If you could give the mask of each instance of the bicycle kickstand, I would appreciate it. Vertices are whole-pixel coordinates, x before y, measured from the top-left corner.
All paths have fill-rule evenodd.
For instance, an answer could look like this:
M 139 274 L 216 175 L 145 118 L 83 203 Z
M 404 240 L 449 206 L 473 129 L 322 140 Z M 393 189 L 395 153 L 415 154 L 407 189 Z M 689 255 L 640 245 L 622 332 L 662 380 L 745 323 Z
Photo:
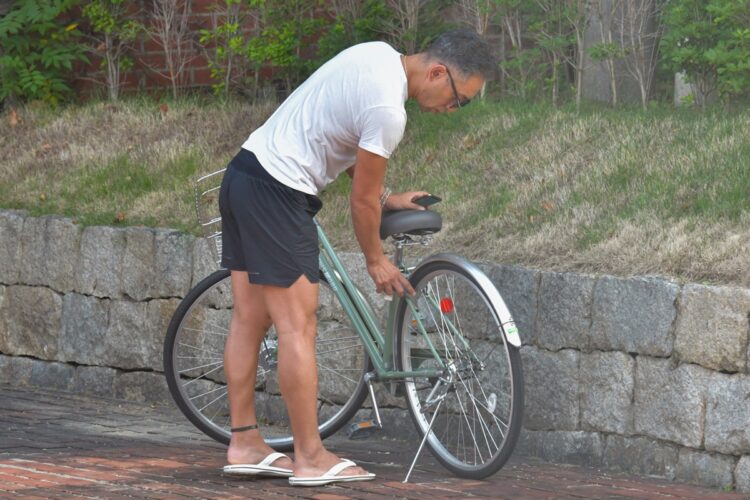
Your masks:
M 433 424 L 442 404 L 445 399 L 441 399 L 437 404 L 435 411 L 431 419 L 428 427 L 426 431 L 418 449 L 410 467 L 404 480 L 403 479 L 403 483 L 407 483 L 412 472 L 421 453 L 425 443 L 428 438 L 432 428 Z
M 355 422 L 350 425 L 347 431 L 347 436 L 351 439 L 364 439 L 371 436 L 375 432 L 382 429 L 383 426 L 372 382 L 376 377 L 375 372 L 370 372 L 365 374 L 365 379 L 369 392 L 372 405 L 372 414 L 370 419 L 366 419 Z

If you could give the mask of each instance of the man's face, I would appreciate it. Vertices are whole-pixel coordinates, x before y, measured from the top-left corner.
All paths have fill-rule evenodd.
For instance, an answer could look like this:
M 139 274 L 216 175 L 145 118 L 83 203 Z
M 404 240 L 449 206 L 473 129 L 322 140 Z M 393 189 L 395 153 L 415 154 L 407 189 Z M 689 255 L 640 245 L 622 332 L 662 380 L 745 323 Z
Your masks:
M 472 75 L 464 80 L 459 73 L 450 70 L 445 64 L 435 63 L 430 65 L 425 80 L 424 90 L 416 98 L 421 110 L 435 113 L 439 113 L 456 111 L 466 104 L 478 93 L 484 82 L 482 76 Z

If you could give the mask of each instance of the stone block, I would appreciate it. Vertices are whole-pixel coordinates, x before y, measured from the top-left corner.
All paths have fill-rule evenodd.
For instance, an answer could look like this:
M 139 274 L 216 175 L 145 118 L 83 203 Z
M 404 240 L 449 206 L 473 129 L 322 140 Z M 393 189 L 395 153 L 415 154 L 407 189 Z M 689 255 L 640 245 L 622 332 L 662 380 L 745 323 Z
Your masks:
M 705 450 L 735 455 L 750 454 L 750 376 L 744 375 L 727 375 L 715 373 L 712 377 L 708 388 L 705 437 Z
M 733 372 L 744 372 L 747 366 L 748 333 L 750 329 L 748 318 L 750 311 L 750 290 L 737 288 L 708 286 L 691 284 L 684 287 L 680 300 L 679 312 L 676 325 L 675 352 L 683 362 L 692 362 L 712 369 Z
M 551 350 L 558 350 L 564 348 L 587 348 L 589 343 L 591 315 L 591 304 L 595 279 L 590 277 L 571 273 L 552 273 L 544 272 L 541 277 L 538 308 L 534 337 L 539 346 Z
M 121 278 L 123 257 L 125 248 L 125 230 L 102 226 L 86 227 L 82 234 L 80 256 L 78 267 L 78 284 L 77 291 L 84 294 L 105 298 L 118 298 L 123 296 Z
M 22 256 L 18 262 L 19 266 L 18 273 L 18 282 L 29 285 L 45 285 L 47 280 L 46 274 L 47 268 L 46 262 L 47 260 L 45 244 L 46 218 L 27 217 L 24 222 L 20 240 L 20 255 Z
M 154 341 L 154 326 L 149 323 L 148 312 L 151 303 L 117 300 L 110 303 L 110 318 L 104 341 L 104 352 L 100 364 L 113 367 L 127 369 L 140 369 L 151 367 L 156 351 L 160 350 L 161 345 Z
M 7 337 L 6 312 L 5 314 L 4 302 L 6 287 L 0 284 L 0 353 L 2 350 L 3 339 Z
M 158 279 L 155 273 L 155 235 L 153 229 L 133 227 L 124 230 L 125 244 L 122 263 L 123 271 L 121 275 L 123 293 L 134 301 L 142 301 L 153 297 L 154 282 Z
M 58 292 L 70 292 L 76 288 L 77 256 L 79 252 L 82 228 L 69 219 L 58 217 L 46 217 L 47 224 L 45 239 L 46 244 L 45 248 L 46 266 L 48 277 L 47 285 Z
M 530 346 L 521 348 L 521 352 L 525 382 L 525 401 L 524 424 L 528 430 L 577 430 L 579 421 L 579 352 L 574 350 L 564 350 L 557 352 L 551 352 Z
M 733 487 L 733 475 L 737 461 L 735 457 L 724 455 L 709 453 L 683 448 L 679 452 L 675 479 L 679 481 L 723 489 Z
M 154 243 L 154 275 L 152 279 L 153 289 L 152 298 L 161 298 L 184 297 L 190 288 L 192 277 L 192 250 L 194 242 L 194 237 L 174 230 L 156 229 Z
M 37 361 L 30 358 L 13 356 L 0 355 L 0 381 L 13 386 L 25 386 L 29 384 L 31 379 L 32 368 Z
M 11 285 L 18 283 L 19 277 L 19 270 L 21 263 L 21 243 L 23 226 L 26 215 L 24 212 L 0 210 L 0 283 Z
M 675 476 L 678 459 L 678 446 L 642 437 L 629 437 L 614 435 L 608 435 L 606 441 L 606 445 L 604 453 L 603 465 L 608 468 L 619 469 L 630 473 L 659 476 L 672 480 Z
M 146 339 L 145 344 L 148 348 L 144 366 L 149 367 L 157 371 L 163 371 L 163 345 L 167 330 L 172 317 L 180 302 L 180 299 L 167 299 L 165 300 L 153 300 L 148 303 L 147 314 L 147 321 L 148 329 L 142 333 Z
M 28 385 L 47 389 L 56 390 L 70 391 L 74 385 L 75 369 L 72 365 L 56 362 L 49 362 L 33 360 L 30 378 Z
M 635 433 L 673 442 L 695 448 L 701 448 L 704 430 L 704 415 L 706 408 L 706 395 L 710 380 L 710 371 L 695 365 L 681 365 L 673 369 L 669 360 L 639 356 L 636 361 L 636 370 L 634 408 Z
M 621 352 L 596 352 L 589 354 L 580 354 L 581 409 L 581 427 L 585 430 L 593 430 L 623 434 L 631 434 L 633 429 L 633 401 L 635 361 L 631 356 Z
M 655 356 L 670 356 L 673 347 L 672 326 L 676 316 L 675 301 L 679 292 L 679 285 L 657 278 L 636 278 L 622 279 L 607 276 L 599 279 L 595 285 L 592 313 L 591 348 L 611 351 L 615 350 Z
M 144 372 L 119 372 L 116 376 L 114 382 L 114 395 L 116 399 L 121 399 L 131 401 L 160 404 L 169 403 L 172 401 L 164 374 L 160 373 Z
M 114 382 L 117 374 L 117 370 L 111 368 L 94 366 L 78 366 L 75 371 L 75 375 L 72 390 L 77 393 L 89 396 L 112 398 L 114 397 Z
M 24 222 L 21 240 L 21 256 L 19 260 L 19 282 L 28 285 L 37 285 L 46 286 L 60 292 L 67 292 L 73 290 L 76 284 L 76 269 L 81 233 L 80 227 L 76 225 L 69 219 L 51 216 L 38 218 L 28 217 Z
M 110 300 L 72 293 L 64 296 L 62 302 L 62 328 L 58 343 L 59 354 L 58 359 L 62 361 L 72 361 L 78 363 L 92 365 L 106 364 L 111 361 L 108 351 L 109 347 L 106 336 L 110 318 Z
M 158 314 L 149 314 L 150 311 L 158 311 L 163 301 L 135 302 L 123 300 L 111 300 L 72 294 L 67 294 L 64 301 L 64 311 L 63 332 L 60 339 L 60 358 L 82 364 L 106 366 L 127 369 L 161 368 L 161 355 L 163 332 L 161 339 L 156 335 L 162 325 L 156 323 Z
M 3 313 L 5 328 L 5 334 L 0 337 L 0 352 L 16 355 L 29 355 L 37 358 L 51 360 L 56 358 L 58 351 L 57 346 L 61 328 L 62 298 L 50 289 L 42 287 L 18 286 L 12 286 L 5 289 L 3 301 Z
M 734 471 L 735 485 L 736 490 L 743 492 L 750 492 L 750 454 L 745 456 L 741 457 Z
M 518 328 L 521 339 L 524 344 L 533 344 L 538 342 L 533 338 L 534 332 L 533 327 L 537 309 L 537 293 L 541 274 L 538 271 L 511 265 L 494 266 L 488 271 L 488 275 L 502 296 L 514 319 Z
M 204 238 L 196 238 L 193 243 L 192 256 L 192 278 L 191 287 L 195 286 L 202 280 L 220 268 L 220 264 L 216 261 L 221 257 L 216 251 L 214 241 Z
M 522 430 L 515 452 L 521 455 L 534 456 L 550 462 L 575 464 L 589 466 L 596 466 L 601 464 L 604 451 L 605 438 L 598 433 L 579 431 L 536 431 Z

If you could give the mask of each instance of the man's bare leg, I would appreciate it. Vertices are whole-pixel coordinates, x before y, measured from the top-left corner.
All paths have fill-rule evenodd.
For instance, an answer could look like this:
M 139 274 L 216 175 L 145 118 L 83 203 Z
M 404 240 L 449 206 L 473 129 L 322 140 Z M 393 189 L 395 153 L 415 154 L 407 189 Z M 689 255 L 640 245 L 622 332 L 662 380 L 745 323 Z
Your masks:
M 271 320 L 266 307 L 261 286 L 249 283 L 247 272 L 231 271 L 231 280 L 234 303 L 229 335 L 227 339 L 224 354 L 224 368 L 227 380 L 232 427 L 241 427 L 257 423 L 255 411 L 254 391 L 257 371 L 260 343 L 271 324 Z M 257 464 L 275 450 L 264 443 L 261 433 L 263 429 L 253 429 L 232 434 L 227 456 L 228 464 Z M 287 458 L 280 458 L 271 464 L 277 467 L 292 468 L 292 461 Z
M 315 356 L 316 314 L 318 298 L 318 285 L 310 283 L 304 274 L 289 288 L 263 286 L 266 307 L 276 328 L 279 340 L 279 379 L 281 391 L 288 411 L 294 438 L 294 476 L 299 477 L 321 476 L 341 459 L 324 448 L 318 432 L 317 403 L 318 376 Z M 358 467 L 351 467 L 342 471 L 341 475 L 365 474 L 364 470 Z

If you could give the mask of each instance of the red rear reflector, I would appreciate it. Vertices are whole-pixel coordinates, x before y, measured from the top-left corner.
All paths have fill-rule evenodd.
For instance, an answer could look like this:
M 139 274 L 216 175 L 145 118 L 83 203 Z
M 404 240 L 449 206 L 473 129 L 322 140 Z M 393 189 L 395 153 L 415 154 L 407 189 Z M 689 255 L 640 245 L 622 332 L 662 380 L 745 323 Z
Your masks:
M 440 306 L 442 313 L 447 314 L 452 313 L 454 309 L 454 304 L 451 298 L 447 297 L 440 299 Z

